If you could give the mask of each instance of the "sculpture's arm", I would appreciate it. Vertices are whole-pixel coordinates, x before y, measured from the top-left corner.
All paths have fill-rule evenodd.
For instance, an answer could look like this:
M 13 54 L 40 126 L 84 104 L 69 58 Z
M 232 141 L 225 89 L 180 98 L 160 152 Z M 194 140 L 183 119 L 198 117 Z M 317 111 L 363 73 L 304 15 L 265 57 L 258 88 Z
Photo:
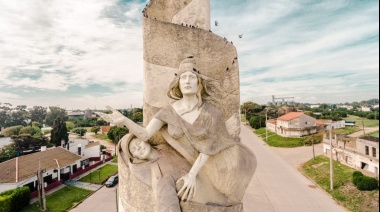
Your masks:
M 116 110 L 111 107 L 107 106 L 107 109 L 111 110 L 112 114 L 97 113 L 101 118 L 109 122 L 118 126 L 126 126 L 132 134 L 133 134 L 140 139 L 144 141 L 146 141 L 153 136 L 156 132 L 160 130 L 165 123 L 163 121 L 153 118 L 150 122 L 146 128 L 144 128 L 134 122 Z
M 181 195 L 182 192 L 184 192 L 181 199 L 182 201 L 186 199 L 187 200 L 189 200 L 195 196 L 196 190 L 196 177 L 199 172 L 206 162 L 208 160 L 209 156 L 202 153 L 200 153 L 198 157 L 194 163 L 191 169 L 188 174 L 180 178 L 177 182 L 183 179 L 184 183 L 184 184 L 180 190 L 179 189 L 178 195 Z

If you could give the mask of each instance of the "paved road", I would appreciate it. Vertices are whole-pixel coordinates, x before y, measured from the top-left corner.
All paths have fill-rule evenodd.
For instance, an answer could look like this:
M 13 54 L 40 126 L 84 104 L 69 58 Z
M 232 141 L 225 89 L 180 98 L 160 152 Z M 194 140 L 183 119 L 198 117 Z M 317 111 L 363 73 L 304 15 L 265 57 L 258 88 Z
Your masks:
M 108 188 L 104 186 L 102 188 L 86 199 L 80 204 L 76 207 L 73 209 L 69 211 L 71 212 L 115 212 L 117 211 L 116 200 L 116 187 Z
M 253 178 L 247 190 L 243 200 L 245 212 L 250 212 L 271 211 L 282 212 L 327 211 L 331 212 L 340 211 L 347 211 L 338 204 L 328 195 L 322 190 L 316 187 L 314 183 L 304 176 L 285 161 L 260 139 L 246 126 L 242 125 L 241 132 L 242 142 L 252 150 L 256 156 L 258 166 Z

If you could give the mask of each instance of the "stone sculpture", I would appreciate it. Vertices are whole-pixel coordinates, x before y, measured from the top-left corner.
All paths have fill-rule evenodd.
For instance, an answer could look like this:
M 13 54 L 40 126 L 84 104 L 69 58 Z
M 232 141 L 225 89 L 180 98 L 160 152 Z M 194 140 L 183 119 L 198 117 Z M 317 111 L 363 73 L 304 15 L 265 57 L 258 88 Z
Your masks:
M 117 111 L 109 107 L 113 114 L 97 113 L 104 119 L 116 125 L 127 127 L 133 135 L 123 138 L 120 145 L 124 153 L 129 156 L 126 160 L 133 175 L 150 187 L 156 202 L 155 206 L 149 209 L 135 208 L 129 204 L 129 210 L 160 211 L 168 211 L 167 205 L 173 211 L 179 211 L 179 199 L 176 200 L 178 204 L 174 204 L 174 190 L 178 190 L 178 195 L 182 202 L 186 200 L 187 206 L 181 203 L 182 211 L 194 210 L 194 207 L 203 210 L 207 210 L 202 206 L 227 211 L 242 211 L 241 203 L 245 190 L 253 175 L 256 165 L 256 161 L 253 153 L 240 143 L 238 137 L 234 137 L 228 133 L 222 112 L 212 104 L 214 97 L 208 88 L 214 82 L 201 74 L 196 65 L 194 56 L 190 56 L 181 62 L 178 72 L 170 85 L 168 96 L 176 101 L 160 109 L 145 128 L 141 127 L 130 120 Z M 155 171 L 136 171 L 141 164 L 135 164 L 130 160 L 131 156 L 129 148 L 129 142 L 134 135 L 143 142 L 148 140 L 160 130 L 165 140 L 177 154 L 168 155 L 163 153 L 152 167 L 156 167 Z M 163 188 L 162 184 L 166 185 L 166 191 L 167 195 L 163 195 L 159 188 Z M 145 155 L 150 148 L 146 147 L 142 152 L 145 158 L 141 159 L 151 158 Z M 174 182 L 168 182 L 167 178 L 176 180 L 177 187 Z M 170 163 L 168 158 L 177 158 Z M 178 186 L 179 182 L 184 185 Z

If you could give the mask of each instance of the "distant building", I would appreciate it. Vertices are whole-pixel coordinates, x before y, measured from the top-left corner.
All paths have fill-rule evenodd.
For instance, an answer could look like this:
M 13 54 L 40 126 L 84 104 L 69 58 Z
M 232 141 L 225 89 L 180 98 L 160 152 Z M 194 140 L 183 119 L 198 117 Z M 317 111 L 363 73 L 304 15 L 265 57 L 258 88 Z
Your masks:
M 351 110 L 354 108 L 352 106 L 348 105 L 337 105 L 337 108 L 346 108 L 347 110 Z
M 90 118 L 92 118 L 93 114 L 91 109 L 87 108 L 84 112 L 84 117 L 85 119 Z
M 352 138 L 345 136 L 337 136 L 332 137 L 333 151 L 333 159 L 351 167 L 367 173 L 376 177 L 380 176 L 379 175 L 379 138 L 371 137 L 356 138 Z M 326 156 L 330 157 L 330 140 L 324 135 L 324 141 L 323 145 L 324 153 Z
M 107 134 L 111 127 L 112 126 L 101 126 L 100 133 L 103 134 Z
M 346 122 L 345 120 L 335 121 L 330 120 L 326 119 L 322 119 L 324 120 L 317 120 L 323 122 L 324 125 L 323 130 L 329 130 L 331 126 L 332 129 L 337 129 L 344 128 L 346 126 L 345 122 Z
M 68 113 L 67 111 L 68 117 L 69 118 L 76 118 L 83 119 L 84 117 L 84 113 L 83 111 L 79 111 L 73 112 L 74 111 L 69 111 Z
M 284 137 L 300 137 L 316 133 L 317 129 L 316 119 L 303 113 L 304 112 L 290 112 L 278 118 L 276 119 L 278 120 L 271 119 L 266 122 L 267 129 L 275 133 Z
M 310 105 L 310 108 L 319 108 L 320 105 L 318 104 L 314 104 Z
M 377 105 L 373 105 L 373 108 L 379 108 L 379 104 L 375 104 Z
M 363 107 L 365 106 L 361 107 L 361 111 L 366 112 L 370 112 L 371 110 L 371 108 L 369 107 Z
M 345 126 L 352 126 L 350 127 L 355 126 L 356 122 L 355 121 L 345 120 Z

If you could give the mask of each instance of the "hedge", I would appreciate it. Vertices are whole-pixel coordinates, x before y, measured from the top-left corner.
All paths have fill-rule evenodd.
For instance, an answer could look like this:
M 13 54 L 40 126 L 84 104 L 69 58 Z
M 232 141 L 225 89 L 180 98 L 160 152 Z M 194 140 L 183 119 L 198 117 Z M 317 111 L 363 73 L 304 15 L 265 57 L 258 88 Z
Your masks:
M 370 191 L 374 190 L 378 188 L 378 180 L 374 178 L 363 175 L 361 172 L 357 171 L 356 170 L 353 174 L 353 178 L 352 180 L 353 184 L 355 184 L 358 189 L 362 191 L 367 190 L 365 191 Z
M 20 211 L 24 206 L 25 208 L 28 204 L 29 206 L 30 196 L 30 191 L 29 187 L 23 186 L 25 187 L 22 187 L 7 191 L 0 193 L 0 210 L 1 212 L 16 211 Z

